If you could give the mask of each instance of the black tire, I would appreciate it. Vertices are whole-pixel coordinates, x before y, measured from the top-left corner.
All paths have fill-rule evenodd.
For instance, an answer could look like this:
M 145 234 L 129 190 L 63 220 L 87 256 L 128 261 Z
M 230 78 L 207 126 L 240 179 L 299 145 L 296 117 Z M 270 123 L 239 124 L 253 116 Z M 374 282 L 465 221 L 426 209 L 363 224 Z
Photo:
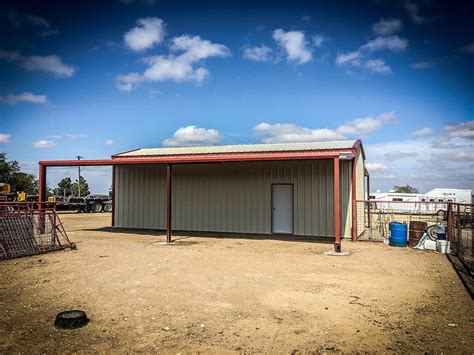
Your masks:
M 93 205 L 92 204 L 91 211 L 95 213 L 99 213 L 102 212 L 103 209 L 103 205 L 101 203 L 97 203 Z
M 105 212 L 112 212 L 112 204 L 110 203 L 106 203 L 105 205 L 104 203 L 103 210 Z
M 87 317 L 86 313 L 81 310 L 67 310 L 69 311 L 64 311 L 57 314 L 54 324 L 55 328 L 66 329 L 75 329 L 83 327 L 88 324 L 90 320 Z

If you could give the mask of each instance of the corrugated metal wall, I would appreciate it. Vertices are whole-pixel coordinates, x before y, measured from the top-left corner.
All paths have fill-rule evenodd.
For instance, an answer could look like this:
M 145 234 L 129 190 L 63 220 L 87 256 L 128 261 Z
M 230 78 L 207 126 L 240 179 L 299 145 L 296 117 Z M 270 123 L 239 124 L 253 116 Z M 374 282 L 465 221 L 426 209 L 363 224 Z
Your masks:
M 294 183 L 294 231 L 295 235 L 318 236 L 333 236 L 333 161 L 329 160 L 262 162 L 247 162 L 212 164 L 186 164 L 173 166 L 173 183 L 172 190 L 173 208 L 173 230 L 226 232 L 271 234 L 271 184 L 276 183 Z M 119 227 L 165 229 L 165 166 L 116 166 L 116 194 L 115 223 Z M 341 161 L 341 235 L 349 237 L 351 232 L 351 210 L 350 206 L 352 161 Z

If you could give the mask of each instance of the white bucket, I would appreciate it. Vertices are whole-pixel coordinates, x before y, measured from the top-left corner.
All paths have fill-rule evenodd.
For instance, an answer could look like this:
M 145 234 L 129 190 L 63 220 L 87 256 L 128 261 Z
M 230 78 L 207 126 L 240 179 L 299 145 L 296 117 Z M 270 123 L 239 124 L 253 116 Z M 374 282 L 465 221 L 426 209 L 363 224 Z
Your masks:
M 444 240 L 437 240 L 436 243 L 436 250 L 441 253 L 450 253 L 450 241 Z

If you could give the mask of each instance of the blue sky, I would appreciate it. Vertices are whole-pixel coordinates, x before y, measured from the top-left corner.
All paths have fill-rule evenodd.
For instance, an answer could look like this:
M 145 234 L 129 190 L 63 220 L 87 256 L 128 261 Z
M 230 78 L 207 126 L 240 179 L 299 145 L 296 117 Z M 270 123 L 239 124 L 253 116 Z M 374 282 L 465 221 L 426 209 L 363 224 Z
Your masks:
M 115 153 L 140 147 L 328 140 L 361 138 L 365 146 L 374 189 L 386 190 L 397 184 L 412 184 L 425 191 L 435 187 L 474 188 L 474 28 L 471 15 L 474 7 L 467 2 L 407 1 L 326 2 L 240 1 L 235 2 L 124 0 L 103 2 L 7 1 L 1 3 L 0 40 L 0 151 L 5 151 L 10 159 L 17 159 L 26 171 L 37 173 L 37 160 L 72 159 L 79 155 L 89 158 L 106 158 Z M 110 169 L 88 168 L 84 173 L 95 193 L 106 192 L 110 181 Z M 75 168 L 51 171 L 49 184 L 53 187 L 61 176 L 75 174 Z

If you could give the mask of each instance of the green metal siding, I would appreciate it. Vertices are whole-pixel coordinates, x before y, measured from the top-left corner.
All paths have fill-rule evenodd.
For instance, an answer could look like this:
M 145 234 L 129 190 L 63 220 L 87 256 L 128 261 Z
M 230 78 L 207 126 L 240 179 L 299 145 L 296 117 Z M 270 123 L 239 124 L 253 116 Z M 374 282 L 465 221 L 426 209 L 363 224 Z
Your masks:
M 333 160 L 299 160 L 295 161 L 254 162 L 238 162 L 214 164 L 193 164 L 173 165 L 172 203 L 172 222 L 174 230 L 271 234 L 271 185 L 275 183 L 290 183 L 294 185 L 294 234 L 306 236 L 334 236 L 333 226 Z M 117 227 L 165 229 L 165 187 L 166 169 L 165 165 L 132 165 L 116 167 L 116 192 L 115 223 Z M 341 235 L 350 237 L 351 225 L 350 208 L 352 161 L 340 161 L 341 179 Z

